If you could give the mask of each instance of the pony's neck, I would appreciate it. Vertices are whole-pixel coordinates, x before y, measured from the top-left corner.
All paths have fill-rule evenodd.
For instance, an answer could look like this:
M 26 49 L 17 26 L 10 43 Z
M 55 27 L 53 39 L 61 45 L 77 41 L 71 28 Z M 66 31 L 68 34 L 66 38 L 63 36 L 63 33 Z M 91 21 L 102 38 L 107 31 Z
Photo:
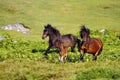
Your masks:
M 87 41 L 88 43 L 90 39 L 90 36 L 88 36 Z
M 89 43 L 88 42 L 90 41 L 90 36 L 88 36 L 85 41 L 84 39 L 83 42 Z
M 49 39 L 52 39 L 50 40 L 55 39 L 59 39 L 61 37 L 60 33 L 56 34 L 53 33 L 49 35 Z
M 89 44 L 90 40 L 90 36 L 88 36 L 86 40 L 87 41 L 83 41 L 88 44 Z

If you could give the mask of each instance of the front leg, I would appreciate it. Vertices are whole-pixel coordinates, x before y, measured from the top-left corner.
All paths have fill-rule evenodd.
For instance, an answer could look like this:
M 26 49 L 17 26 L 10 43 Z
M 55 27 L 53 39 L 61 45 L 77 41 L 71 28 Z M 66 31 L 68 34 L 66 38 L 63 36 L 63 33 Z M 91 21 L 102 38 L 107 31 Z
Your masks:
M 47 55 L 50 50 L 51 46 L 50 48 L 49 46 L 45 52 L 45 55 Z
M 80 61 L 84 62 L 84 50 L 80 50 Z
M 54 48 L 52 47 L 54 46 L 50 45 L 45 52 L 45 55 L 47 55 L 51 48 Z
M 83 56 L 85 55 L 81 54 L 80 55 L 80 61 L 84 62 L 84 57 Z
M 47 55 L 50 50 L 50 49 L 54 47 L 52 42 L 53 41 L 49 40 L 49 45 L 46 51 L 45 50 L 45 55 Z

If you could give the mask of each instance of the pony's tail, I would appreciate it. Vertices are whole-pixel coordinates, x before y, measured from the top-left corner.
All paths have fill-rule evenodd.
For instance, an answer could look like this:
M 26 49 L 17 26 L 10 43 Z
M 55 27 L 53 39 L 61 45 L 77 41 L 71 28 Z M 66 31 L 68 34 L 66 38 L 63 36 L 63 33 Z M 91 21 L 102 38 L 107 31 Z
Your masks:
M 77 44 L 78 42 L 77 48 L 78 46 L 78 50 L 80 53 L 81 45 L 81 40 L 79 39 L 77 39 Z

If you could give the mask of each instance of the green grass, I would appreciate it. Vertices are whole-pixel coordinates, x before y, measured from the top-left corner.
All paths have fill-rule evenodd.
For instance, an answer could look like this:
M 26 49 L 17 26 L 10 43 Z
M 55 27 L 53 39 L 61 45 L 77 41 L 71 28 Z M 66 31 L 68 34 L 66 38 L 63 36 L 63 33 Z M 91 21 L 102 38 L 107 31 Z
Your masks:
M 19 79 L 26 80 L 24 79 L 31 80 L 63 80 L 76 80 L 76 76 L 77 76 L 77 80 L 84 80 L 85 77 L 85 80 L 88 76 L 88 79 L 86 80 L 89 80 L 89 78 L 94 79 L 96 78 L 96 80 L 101 78 L 105 78 L 112 79 L 114 75 L 114 79 L 120 79 L 119 70 L 120 66 L 118 66 L 119 62 L 111 61 L 105 61 L 104 63 L 100 61 L 96 62 L 92 62 L 78 63 L 58 63 L 60 64 L 54 63 L 49 63 L 45 61 L 41 61 L 21 59 L 17 59 L 13 60 L 9 59 L 9 60 L 4 61 L 0 63 L 0 78 L 5 80 L 10 79 L 8 80 L 14 79 L 21 80 Z M 103 79 L 106 80 L 108 79 Z
M 115 28 L 119 29 L 120 24 L 120 4 L 119 6 L 120 2 L 119 0 L 112 1 L 114 0 L 103 0 L 99 1 L 93 0 L 92 1 L 86 0 L 85 1 L 79 0 L 63 0 L 59 1 L 53 0 L 36 0 L 38 1 L 31 0 L 27 1 L 23 0 L 16 0 L 18 1 L 12 0 L 8 0 L 10 1 L 4 0 L 4 1 L 2 0 L 0 4 L 0 20 L 1 18 L 0 26 L 3 26 L 8 24 L 17 23 L 22 23 L 29 27 L 34 31 L 32 32 L 37 32 L 41 34 L 42 32 L 43 26 L 49 23 L 58 28 L 62 33 L 71 33 L 75 34 L 76 31 L 79 31 L 79 26 L 83 25 L 84 24 L 90 28 L 92 29 L 111 28 L 111 29 Z M 66 31 L 68 28 L 73 28 L 71 29 L 70 29 L 66 32 Z
M 77 63 L 60 63 L 58 64 L 54 63 L 50 63 L 38 61 L 22 59 L 10 60 L 10 59 L 0 63 L 0 75 L 1 79 L 8 80 L 14 79 L 21 80 L 21 79 L 23 80 L 27 79 L 28 80 L 60 80 L 89 80 L 93 79 L 98 80 L 102 78 L 107 78 L 102 80 L 118 79 L 119 80 L 120 78 L 120 72 L 119 70 L 120 66 L 118 66 L 119 62 L 111 61 L 105 61 L 104 63 L 100 61 L 94 62 Z
M 90 68 L 84 71 L 79 73 L 77 76 L 77 80 L 89 80 L 94 79 L 94 80 L 98 79 L 96 80 L 100 79 L 104 79 L 103 80 L 105 79 L 108 80 L 106 79 L 110 80 L 114 79 L 112 80 L 116 79 L 114 80 L 119 79 L 120 79 L 120 70 L 118 69 L 113 69 L 115 68 L 111 69 L 113 68 L 101 67 L 94 67 Z
M 59 55 L 56 49 L 50 51 L 50 52 L 47 57 L 44 54 L 45 51 L 48 46 L 47 39 L 46 41 L 40 40 L 39 41 L 35 40 L 26 40 L 20 39 L 17 40 L 13 38 L 9 35 L 7 34 L 3 36 L 7 39 L 0 41 L 0 78 L 4 80 L 8 80 L 8 79 L 12 80 L 16 79 L 17 80 L 41 80 L 82 80 L 86 79 L 88 80 L 92 79 L 99 80 L 110 80 L 115 79 L 119 80 L 120 78 L 119 71 L 120 65 L 120 59 L 119 55 L 120 51 L 119 46 L 120 48 L 120 40 L 116 37 L 114 36 L 118 35 L 118 32 L 113 33 L 112 31 L 107 32 L 107 34 L 105 35 L 101 34 L 100 35 L 98 31 L 92 31 L 91 35 L 92 37 L 96 36 L 101 38 L 104 44 L 104 47 L 102 52 L 100 56 L 99 54 L 97 61 L 96 62 L 92 61 L 92 55 L 88 54 L 87 54 L 84 56 L 85 60 L 85 62 L 78 62 L 78 61 L 80 54 L 81 53 L 77 52 L 77 47 L 75 53 L 69 52 L 71 51 L 68 52 L 67 61 L 66 63 L 59 63 Z M 96 74 L 97 76 L 93 75 Z
M 0 79 L 5 80 L 92 80 L 114 80 L 112 79 L 119 80 L 120 78 L 120 70 L 119 72 L 120 66 L 120 54 L 119 56 L 120 51 L 119 46 L 120 48 L 120 40 L 115 36 L 120 35 L 120 0 L 65 0 L 59 0 L 61 1 L 55 0 L 27 0 L 29 1 L 23 0 L 0 0 L 0 27 L 4 26 L 5 25 L 17 23 L 22 23 L 31 28 L 31 34 L 24 34 L 20 32 L 12 31 L 8 31 L 0 30 L 0 36 L 2 36 L 6 38 L 6 40 L 2 41 L 0 41 Z M 91 37 L 96 37 L 100 38 L 103 42 L 104 46 L 103 50 L 100 56 L 98 56 L 98 60 L 95 62 L 92 61 L 92 55 L 88 54 L 85 55 L 85 62 L 83 63 L 78 61 L 79 56 L 79 52 L 77 52 L 77 48 L 75 53 L 69 52 L 68 54 L 67 61 L 69 62 L 63 63 L 59 63 L 58 59 L 59 55 L 56 49 L 52 50 L 50 54 L 49 52 L 47 59 L 44 54 L 43 54 L 48 46 L 48 39 L 44 40 L 41 39 L 44 24 L 45 25 L 49 23 L 54 26 L 58 29 L 59 29 L 62 34 L 65 34 L 70 33 L 75 35 L 80 38 L 78 31 L 79 33 L 80 26 L 84 24 L 91 30 Z M 99 31 L 101 29 L 106 29 L 108 34 L 104 35 L 100 34 Z M 55 52 L 53 51 L 56 50 Z

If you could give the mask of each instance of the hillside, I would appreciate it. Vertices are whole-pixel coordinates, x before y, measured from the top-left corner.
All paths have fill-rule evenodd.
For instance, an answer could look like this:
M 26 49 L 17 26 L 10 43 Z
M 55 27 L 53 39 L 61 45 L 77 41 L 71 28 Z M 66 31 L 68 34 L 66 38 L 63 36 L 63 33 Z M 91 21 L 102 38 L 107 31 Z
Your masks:
M 62 33 L 71 33 L 75 34 L 79 29 L 79 25 L 80 26 L 84 24 L 88 27 L 92 29 L 97 29 L 108 28 L 118 30 L 120 27 L 120 4 L 119 6 L 120 2 L 119 0 L 102 0 L 98 1 L 94 0 L 91 1 L 87 0 L 84 1 L 80 0 L 62 0 L 58 1 L 54 0 L 35 0 L 37 1 L 31 0 L 27 1 L 23 0 L 16 0 L 18 1 L 12 0 L 0 0 L 1 1 L 0 6 L 0 26 L 2 26 L 15 23 L 22 23 L 31 28 L 33 31 L 41 34 L 44 25 L 45 25 L 49 23 L 58 28 Z M 69 31 L 68 29 L 69 27 Z M 67 29 L 67 32 L 66 31 Z
M 16 31 L 7 31 L 0 29 L 0 80 L 120 80 L 120 0 L 0 0 L 0 27 L 2 27 L 9 24 L 21 23 L 23 24 L 30 29 L 30 33 L 26 34 Z M 80 33 L 79 35 L 80 26 L 84 24 L 85 26 L 91 30 L 90 35 L 92 37 L 100 38 L 102 40 L 103 44 L 103 48 L 102 53 L 98 56 L 97 61 L 92 61 L 93 55 L 86 53 L 84 57 L 84 62 L 80 62 L 79 60 L 80 54 L 77 47 L 75 48 L 75 52 L 70 52 L 70 49 L 68 49 L 68 55 L 66 61 L 67 62 L 60 63 L 59 60 L 59 50 L 57 49 L 51 49 L 47 57 L 44 53 L 48 46 L 48 38 L 42 41 L 42 37 L 41 37 L 43 33 L 44 25 L 47 25 L 48 23 L 52 25 L 58 29 L 61 33 L 61 34 L 65 34 L 69 33 L 73 34 L 80 39 Z M 101 34 L 99 31 L 103 28 L 106 32 L 106 34 Z

